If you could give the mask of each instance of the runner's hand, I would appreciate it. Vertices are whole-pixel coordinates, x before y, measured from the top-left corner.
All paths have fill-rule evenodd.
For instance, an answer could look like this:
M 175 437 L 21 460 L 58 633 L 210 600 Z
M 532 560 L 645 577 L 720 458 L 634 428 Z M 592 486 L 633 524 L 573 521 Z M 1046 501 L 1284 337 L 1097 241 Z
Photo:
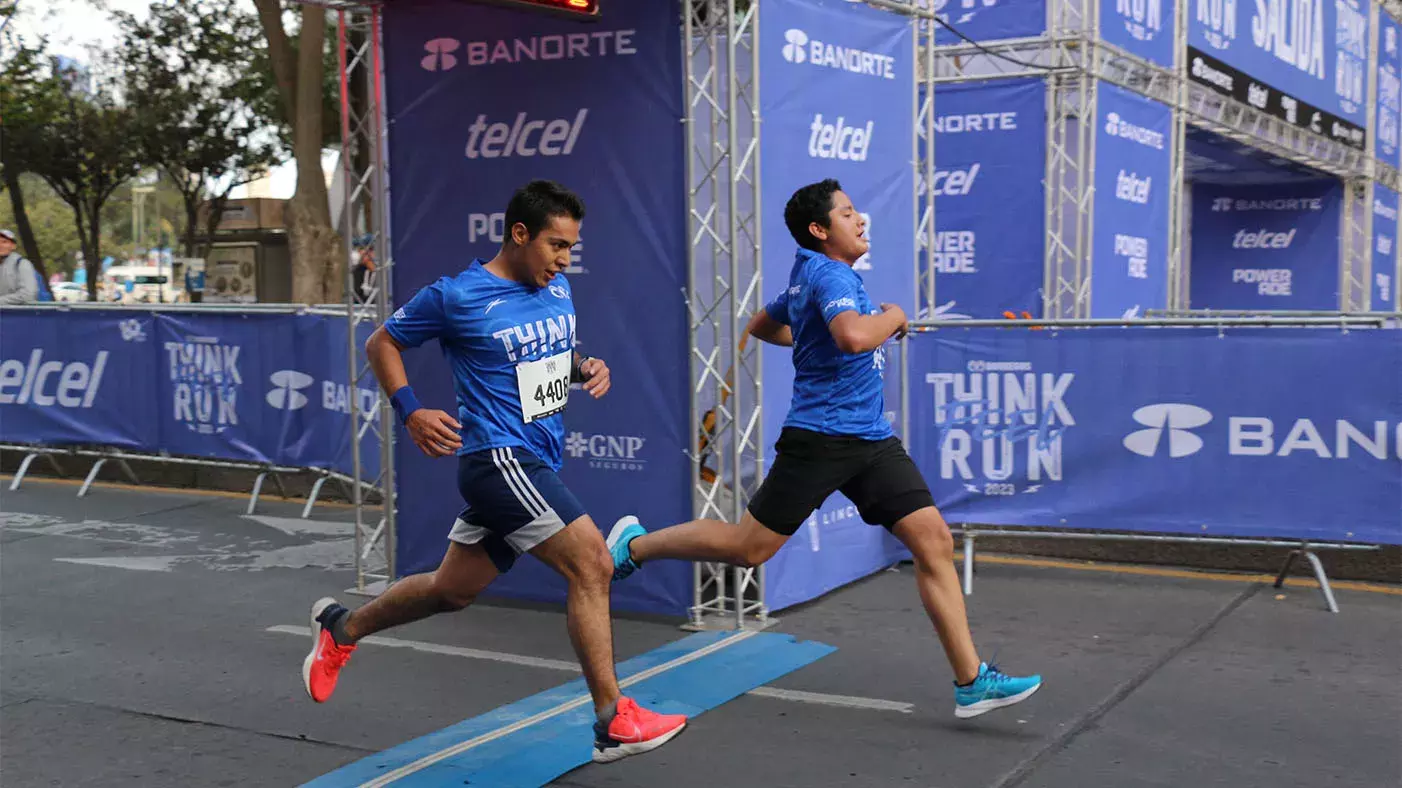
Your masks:
M 903 338 L 909 331 L 908 320 L 904 311 L 899 305 L 887 303 L 882 303 L 881 306 L 884 314 L 889 314 L 894 313 L 898 315 L 900 322 L 892 336 L 898 339 Z
M 461 424 L 451 416 L 443 411 L 422 408 L 410 414 L 406 420 L 406 427 L 413 441 L 427 456 L 434 457 L 452 456 L 462 445 L 462 441 L 456 430 L 461 429 Z
M 610 370 L 602 360 L 597 358 L 590 358 L 580 365 L 580 371 L 585 380 L 583 387 L 586 392 L 596 399 L 602 398 L 611 388 Z

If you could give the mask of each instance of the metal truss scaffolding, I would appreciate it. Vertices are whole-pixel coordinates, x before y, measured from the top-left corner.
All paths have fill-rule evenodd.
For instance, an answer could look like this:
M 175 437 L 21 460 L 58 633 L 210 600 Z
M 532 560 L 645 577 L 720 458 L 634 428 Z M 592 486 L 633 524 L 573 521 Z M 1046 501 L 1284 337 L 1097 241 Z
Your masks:
M 1174 3 L 1174 67 L 1164 68 L 1098 39 L 1099 3 L 1092 0 L 1048 0 L 1046 35 L 982 43 L 931 45 L 923 54 L 929 59 L 918 72 L 928 92 L 935 84 L 1035 76 L 1047 79 L 1046 243 L 1044 249 L 1044 317 L 1048 319 L 1089 317 L 1092 274 L 1096 93 L 1097 82 L 1111 83 L 1164 103 L 1172 109 L 1168 268 L 1168 309 L 1189 308 L 1190 257 L 1183 245 L 1190 218 L 1185 186 L 1187 127 L 1194 126 L 1340 178 L 1346 183 L 1346 216 L 1340 268 L 1340 310 L 1361 311 L 1370 307 L 1372 184 L 1378 181 L 1396 189 L 1402 176 L 1364 151 L 1310 132 L 1188 80 L 1186 55 L 1189 3 Z M 922 310 L 937 304 L 930 263 L 921 263 L 920 288 Z M 932 102 L 923 101 L 919 109 L 916 127 L 925 131 L 932 123 Z M 921 214 L 921 242 L 926 245 L 934 230 L 931 216 Z M 1382 8 L 1402 19 L 1402 2 L 1384 0 Z M 1370 48 L 1369 74 L 1376 73 L 1376 46 Z M 932 157 L 933 141 L 927 141 L 924 155 Z M 886 0 L 866 0 L 869 4 L 887 6 Z
M 360 396 L 349 396 L 353 480 L 352 491 L 355 519 L 355 592 L 375 594 L 396 577 L 394 557 L 395 531 L 393 425 L 397 423 L 389 402 L 371 372 L 362 346 L 363 324 L 381 325 L 392 310 L 392 264 L 388 234 L 386 151 L 384 132 L 381 12 L 378 6 L 354 6 L 336 4 L 342 144 L 343 207 L 340 227 L 348 259 L 352 259 L 354 239 L 368 235 L 376 266 L 366 277 L 360 293 L 355 292 L 354 272 L 347 266 L 345 298 L 348 309 L 348 375 L 352 391 L 363 389 L 378 393 L 374 411 L 362 411 Z M 378 452 L 378 473 L 371 476 L 366 454 Z
M 744 329 L 748 316 L 762 306 L 760 244 L 758 2 L 741 11 L 736 0 L 685 0 L 683 31 L 685 69 L 688 241 L 688 292 L 691 388 L 691 423 L 700 426 L 699 442 L 693 457 L 693 509 L 697 517 L 738 522 L 763 473 L 760 343 L 746 343 Z M 698 561 L 694 566 L 694 593 L 690 624 L 694 629 L 732 621 L 735 628 L 769 623 L 763 595 L 763 568 L 745 568 Z
M 763 306 L 761 256 L 759 64 L 759 0 L 684 0 L 685 117 L 688 191 L 688 303 L 690 322 L 691 417 L 701 430 L 693 459 L 693 511 L 697 517 L 738 522 L 764 475 L 761 351 L 757 342 L 747 342 L 744 330 L 749 316 Z M 694 596 L 688 628 L 763 627 L 773 623 L 764 601 L 765 570 L 698 561 L 694 568 Z M 933 262 L 933 208 L 930 173 L 933 163 L 933 106 L 913 95 L 912 110 L 923 127 L 912 155 L 918 194 L 924 194 L 923 214 L 916 217 L 924 266 L 912 266 L 912 285 L 928 288 L 934 283 L 918 274 Z M 866 0 L 867 5 L 911 17 L 917 31 L 916 52 L 933 49 L 933 13 L 924 7 L 926 0 Z M 930 58 L 916 58 L 918 69 L 934 65 Z

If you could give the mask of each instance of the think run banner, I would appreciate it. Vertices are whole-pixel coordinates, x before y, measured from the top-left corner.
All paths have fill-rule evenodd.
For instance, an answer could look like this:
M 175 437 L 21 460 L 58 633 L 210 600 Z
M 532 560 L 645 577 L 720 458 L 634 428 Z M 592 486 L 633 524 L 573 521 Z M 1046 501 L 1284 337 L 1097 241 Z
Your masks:
M 96 446 L 224 460 L 352 472 L 350 449 L 347 322 L 343 316 L 113 311 L 85 310 L 68 311 L 5 310 L 0 338 L 0 441 L 55 446 Z M 367 443 L 362 454 L 367 480 L 378 475 L 378 453 Z M 357 389 L 361 410 L 373 410 L 378 401 L 374 389 Z
M 937 504 L 951 523 L 1161 532 L 1208 536 L 1267 537 L 1402 544 L 1402 330 L 1260 329 L 1248 330 L 1121 328 L 1071 331 L 945 330 L 911 338 L 911 451 L 935 491 Z
M 858 210 L 867 216 L 871 251 L 854 266 L 874 303 L 897 303 L 915 317 L 913 125 L 913 33 L 908 18 L 840 0 L 766 0 L 760 4 L 762 113 L 763 301 L 768 302 L 787 286 L 797 247 L 783 220 L 783 208 L 796 188 L 827 178 L 838 179 Z M 766 603 L 776 610 L 814 597 L 889 564 L 896 548 L 881 530 L 865 525 L 845 497 L 835 493 L 766 567 Z M 789 408 L 793 373 L 792 353 L 788 348 L 764 347 L 764 447 L 769 457 Z M 887 376 L 887 417 L 899 425 L 899 367 L 890 352 L 877 355 Z
M 599 21 L 588 25 L 527 11 L 442 0 L 406 0 L 385 5 L 395 301 L 405 304 L 421 287 L 496 254 L 504 237 L 504 211 L 514 190 L 535 178 L 551 178 L 581 195 L 587 210 L 568 276 L 577 313 L 579 352 L 604 359 L 611 366 L 612 391 L 597 402 L 576 388 L 569 397 L 562 478 L 602 529 L 624 514 L 635 514 L 651 529 L 690 519 L 692 485 L 686 456 L 697 431 L 688 422 L 688 317 L 684 299 L 687 257 L 680 10 L 676 0 L 612 0 Z M 403 575 L 436 568 L 445 550 L 447 535 L 463 504 L 456 487 L 456 460 L 426 458 L 409 440 L 396 443 L 400 520 L 396 571 Z M 691 603 L 691 571 L 681 562 L 660 562 L 615 591 L 616 607 L 681 615 Z M 451 372 L 433 342 L 405 355 L 410 380 L 424 406 L 454 411 Z M 564 579 L 528 556 L 490 587 L 493 594 L 553 602 L 565 599 Z

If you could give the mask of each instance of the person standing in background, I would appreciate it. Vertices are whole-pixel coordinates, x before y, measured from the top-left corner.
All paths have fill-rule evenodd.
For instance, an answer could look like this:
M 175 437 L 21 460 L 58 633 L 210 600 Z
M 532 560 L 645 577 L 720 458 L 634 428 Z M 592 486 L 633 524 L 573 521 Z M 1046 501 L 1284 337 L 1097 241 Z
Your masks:
M 0 304 L 20 304 L 37 302 L 39 298 L 39 283 L 37 274 L 33 264 L 16 251 L 17 243 L 14 233 L 8 229 L 0 229 Z
M 189 261 L 185 269 L 185 285 L 190 303 L 201 303 L 205 282 L 205 274 L 202 261 Z

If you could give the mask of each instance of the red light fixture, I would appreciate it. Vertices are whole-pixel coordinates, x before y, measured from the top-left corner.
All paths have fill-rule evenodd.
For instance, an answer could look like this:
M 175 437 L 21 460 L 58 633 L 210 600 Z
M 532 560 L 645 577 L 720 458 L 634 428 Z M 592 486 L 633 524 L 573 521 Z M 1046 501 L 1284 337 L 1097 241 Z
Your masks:
M 600 14 L 599 0 L 486 0 L 496 4 L 516 6 L 555 12 L 569 17 L 587 19 L 597 18 Z

